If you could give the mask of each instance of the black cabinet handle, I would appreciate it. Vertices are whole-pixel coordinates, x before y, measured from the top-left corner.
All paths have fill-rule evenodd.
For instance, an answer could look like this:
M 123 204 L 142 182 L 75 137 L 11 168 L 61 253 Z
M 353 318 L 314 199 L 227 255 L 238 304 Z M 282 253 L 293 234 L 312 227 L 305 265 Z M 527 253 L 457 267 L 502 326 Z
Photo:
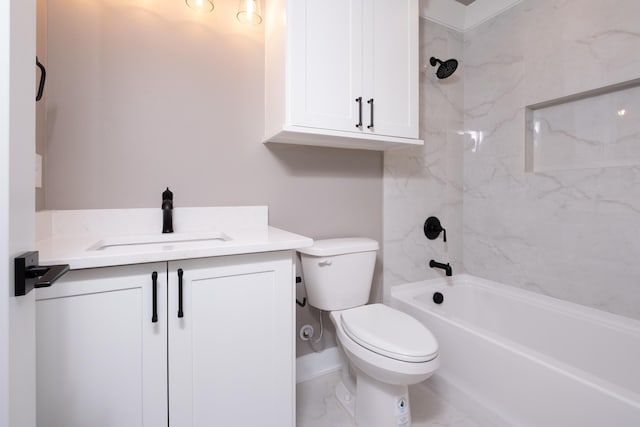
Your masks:
M 368 100 L 367 103 L 370 104 L 370 125 L 367 126 L 368 129 L 373 129 L 374 125 L 374 99 L 372 98 Z
M 153 307 L 152 312 L 152 323 L 156 323 L 158 321 L 157 304 L 157 283 L 158 273 L 154 271 L 152 274 L 152 303 Z
M 44 66 L 40 63 L 37 56 L 36 57 L 36 64 L 40 70 L 41 71 L 41 75 L 40 79 L 37 93 L 36 98 L 36 102 L 41 100 L 43 93 L 45 84 L 46 76 L 46 70 Z
M 183 270 L 178 268 L 177 272 L 179 280 L 178 287 L 178 310 L 177 317 L 182 319 L 184 315 L 183 310 Z
M 362 97 L 359 97 L 354 100 L 359 104 L 359 121 L 356 125 L 357 128 L 362 128 L 363 124 L 362 121 Z

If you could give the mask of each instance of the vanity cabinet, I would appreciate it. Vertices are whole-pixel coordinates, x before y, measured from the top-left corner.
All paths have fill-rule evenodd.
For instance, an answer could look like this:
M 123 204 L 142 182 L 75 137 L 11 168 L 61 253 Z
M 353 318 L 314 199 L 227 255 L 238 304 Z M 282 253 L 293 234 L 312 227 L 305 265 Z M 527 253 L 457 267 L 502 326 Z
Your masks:
M 155 427 L 166 424 L 167 402 L 167 327 L 166 316 L 159 317 L 158 322 L 152 322 L 153 308 L 153 290 L 152 273 L 157 272 L 156 290 L 159 295 L 166 295 L 166 263 L 136 265 L 71 271 L 49 288 L 38 288 L 36 298 L 36 389 L 37 425 L 42 427 L 131 426 Z M 157 297 L 157 310 L 166 312 L 166 298 Z
M 418 32 L 419 11 L 417 0 L 329 0 L 322 2 L 310 0 L 277 0 L 266 3 L 266 141 L 377 150 L 422 143 L 418 138 L 419 97 Z
M 246 257 L 224 257 L 202 260 L 175 261 L 169 263 L 169 329 L 169 425 L 202 427 L 221 426 L 295 426 L 295 345 L 294 278 L 292 254 L 276 252 Z M 180 285 L 179 271 L 182 271 L 182 317 L 178 317 Z
M 71 271 L 50 288 L 38 289 L 36 299 L 37 337 L 37 423 L 43 427 L 171 426 L 194 427 L 235 425 L 295 426 L 295 360 L 294 277 L 292 251 L 262 253 Z

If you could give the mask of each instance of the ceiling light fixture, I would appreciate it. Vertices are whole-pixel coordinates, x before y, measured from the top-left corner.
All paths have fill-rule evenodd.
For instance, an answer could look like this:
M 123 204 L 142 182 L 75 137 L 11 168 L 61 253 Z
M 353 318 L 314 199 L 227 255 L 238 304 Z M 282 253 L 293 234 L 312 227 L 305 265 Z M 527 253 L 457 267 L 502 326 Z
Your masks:
M 246 25 L 255 26 L 261 24 L 262 20 L 261 4 L 261 0 L 240 0 L 236 16 L 239 22 Z M 211 13 L 214 9 L 214 5 L 213 0 L 185 0 L 185 2 L 190 9 L 200 13 Z
M 197 12 L 202 13 L 211 13 L 214 9 L 214 5 L 212 0 L 184 0 L 188 7 Z
M 239 22 L 248 25 L 259 25 L 262 21 L 261 8 L 260 4 L 260 0 L 240 0 L 237 15 L 236 15 Z

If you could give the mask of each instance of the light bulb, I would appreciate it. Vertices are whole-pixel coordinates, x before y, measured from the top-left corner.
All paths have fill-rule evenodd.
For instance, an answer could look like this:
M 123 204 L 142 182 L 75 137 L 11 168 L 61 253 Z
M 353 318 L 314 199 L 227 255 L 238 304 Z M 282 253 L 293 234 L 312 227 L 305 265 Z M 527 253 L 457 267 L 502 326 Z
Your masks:
M 262 21 L 261 11 L 260 0 L 240 0 L 238 10 L 237 17 L 238 21 L 244 24 L 249 25 L 259 25 Z
M 195 11 L 202 13 L 208 13 L 213 11 L 214 5 L 212 0 L 185 0 L 187 6 Z

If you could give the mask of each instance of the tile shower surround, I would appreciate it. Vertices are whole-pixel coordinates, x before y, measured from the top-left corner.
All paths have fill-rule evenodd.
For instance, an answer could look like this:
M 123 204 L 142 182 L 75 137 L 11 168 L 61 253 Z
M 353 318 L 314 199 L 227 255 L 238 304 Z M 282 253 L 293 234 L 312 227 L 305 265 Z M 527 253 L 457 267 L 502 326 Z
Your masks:
M 453 262 L 454 271 L 468 273 L 633 318 L 640 318 L 640 165 L 630 161 L 608 163 L 608 167 L 575 168 L 568 159 L 549 170 L 528 173 L 525 169 L 525 133 L 526 107 L 634 80 L 640 78 L 640 2 L 633 0 L 610 1 L 600 0 L 527 0 L 463 35 L 428 21 L 421 20 L 422 62 L 430 55 L 461 58 L 461 69 L 456 72 L 457 81 L 437 81 L 428 66 L 421 76 L 423 148 L 385 154 L 384 188 L 385 290 L 397 283 L 434 277 L 438 274 L 427 268 L 431 255 Z M 423 220 L 431 214 L 441 214 L 450 244 L 426 240 L 420 233 Z M 464 92 L 463 98 L 452 95 L 457 89 Z M 456 51 L 463 38 L 463 55 Z M 462 173 L 463 186 L 455 179 Z
M 463 54 L 463 39 L 462 34 L 421 18 L 420 23 L 420 137 L 425 139 L 425 146 L 385 152 L 383 185 L 384 189 L 384 206 L 383 221 L 384 239 L 383 278 L 386 297 L 391 286 L 423 279 L 439 277 L 441 270 L 434 270 L 428 267 L 430 258 L 444 263 L 451 262 L 454 274 L 462 271 L 462 174 L 463 136 L 453 130 L 463 129 L 464 119 L 462 106 L 464 100 L 463 71 L 460 67 L 452 76 L 445 80 L 438 80 L 435 76 L 435 68 L 429 64 L 429 58 L 434 55 L 444 60 L 451 58 L 461 59 Z M 424 221 L 431 215 L 438 217 L 447 232 L 447 243 L 443 243 L 443 235 L 432 241 L 426 239 L 423 230 Z
M 526 135 L 526 170 L 538 172 L 577 169 L 640 165 L 640 82 L 636 81 L 633 85 L 622 89 L 606 88 L 603 93 L 541 107 L 537 106 L 527 110 Z

